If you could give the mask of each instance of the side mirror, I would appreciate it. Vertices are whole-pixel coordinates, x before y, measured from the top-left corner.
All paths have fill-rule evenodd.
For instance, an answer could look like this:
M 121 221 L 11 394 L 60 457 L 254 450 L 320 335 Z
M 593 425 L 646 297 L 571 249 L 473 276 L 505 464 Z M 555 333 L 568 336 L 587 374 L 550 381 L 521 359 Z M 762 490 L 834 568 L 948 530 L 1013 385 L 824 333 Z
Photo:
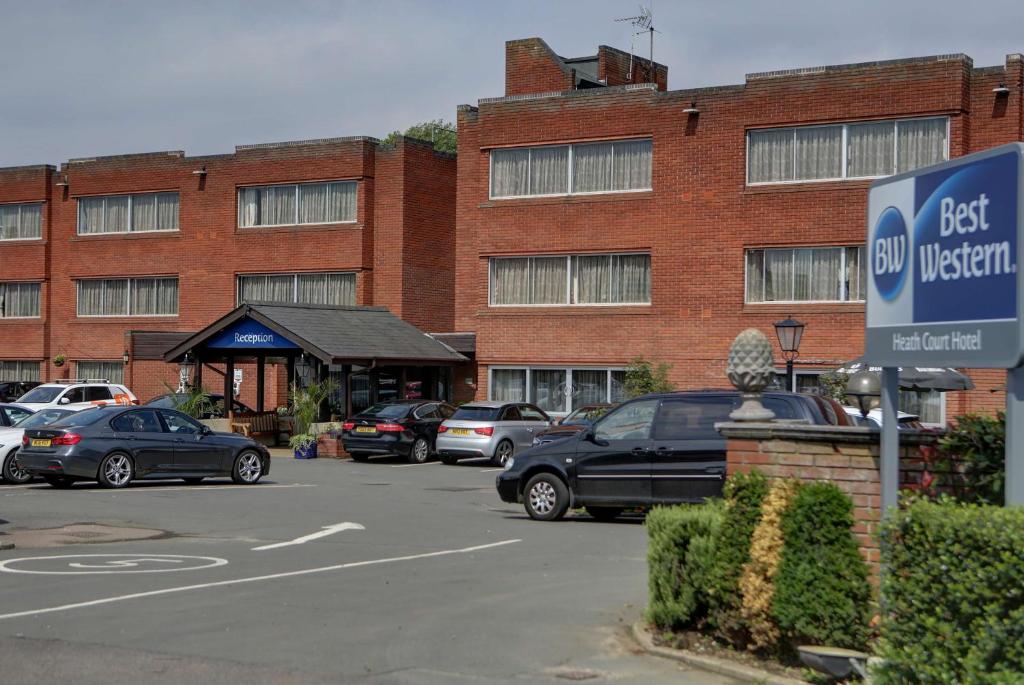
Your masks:
M 63 397 L 59 400 L 59 404 L 64 405 L 70 404 L 72 402 L 71 401 L 67 396 Z
M 598 438 L 592 428 L 587 428 L 580 433 L 580 440 L 589 442 L 598 446 L 608 446 L 610 443 L 606 440 Z
M 205 436 L 209 435 L 213 433 L 213 430 L 208 426 L 204 424 L 203 424 L 201 428 L 200 435 Z

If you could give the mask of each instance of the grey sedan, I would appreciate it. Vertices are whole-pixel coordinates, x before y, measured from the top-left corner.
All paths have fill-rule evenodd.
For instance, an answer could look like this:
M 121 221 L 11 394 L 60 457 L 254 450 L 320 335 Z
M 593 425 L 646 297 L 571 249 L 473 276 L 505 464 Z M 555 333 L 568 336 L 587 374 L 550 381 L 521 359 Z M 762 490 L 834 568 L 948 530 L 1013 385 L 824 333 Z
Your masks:
M 552 421 L 543 411 L 534 405 L 526 403 L 498 402 L 476 402 L 459 407 L 451 417 L 439 426 L 435 449 L 445 464 L 454 464 L 460 459 L 485 457 L 491 459 L 494 464 L 502 466 L 516 453 L 531 447 L 534 436 L 551 425 Z

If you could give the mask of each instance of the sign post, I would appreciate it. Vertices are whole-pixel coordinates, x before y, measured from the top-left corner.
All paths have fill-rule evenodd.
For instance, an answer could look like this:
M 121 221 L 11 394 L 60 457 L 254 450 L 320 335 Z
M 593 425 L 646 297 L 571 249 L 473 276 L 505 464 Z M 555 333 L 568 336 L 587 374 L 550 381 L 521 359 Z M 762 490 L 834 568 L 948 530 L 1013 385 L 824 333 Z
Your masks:
M 1024 358 L 1021 308 L 1024 297 L 1017 267 L 1022 261 L 1024 218 L 1024 144 L 1014 143 L 874 182 L 869 192 L 868 221 L 868 285 L 864 360 L 883 369 L 882 485 L 883 507 L 894 506 L 898 481 L 898 443 L 895 380 L 899 366 L 942 366 L 1007 369 L 1006 473 L 1006 504 L 1024 504 L 1024 372 L 1019 368 Z

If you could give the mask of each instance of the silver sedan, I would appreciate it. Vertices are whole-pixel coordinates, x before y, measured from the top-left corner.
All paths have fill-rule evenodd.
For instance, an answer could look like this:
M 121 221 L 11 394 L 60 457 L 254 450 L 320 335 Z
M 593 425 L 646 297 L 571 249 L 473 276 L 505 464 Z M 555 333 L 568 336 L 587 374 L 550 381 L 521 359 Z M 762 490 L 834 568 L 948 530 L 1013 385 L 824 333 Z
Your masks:
M 494 464 L 502 466 L 515 454 L 531 447 L 535 435 L 550 426 L 552 422 L 548 415 L 534 405 L 526 403 L 494 402 L 476 402 L 460 406 L 451 418 L 444 421 L 439 428 L 436 443 L 436 450 L 444 464 L 454 464 L 460 459 L 485 457 L 491 459 Z

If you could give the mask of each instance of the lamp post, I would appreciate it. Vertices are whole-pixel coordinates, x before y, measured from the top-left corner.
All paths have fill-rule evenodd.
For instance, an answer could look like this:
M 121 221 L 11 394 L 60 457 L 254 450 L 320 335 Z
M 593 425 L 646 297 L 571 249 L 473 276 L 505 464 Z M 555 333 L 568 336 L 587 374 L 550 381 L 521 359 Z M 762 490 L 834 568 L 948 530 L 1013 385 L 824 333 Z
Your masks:
M 787 318 L 774 324 L 781 350 L 786 361 L 787 389 L 795 392 L 795 383 L 793 363 L 799 352 L 799 348 L 804 330 L 805 324 L 787 316 Z

